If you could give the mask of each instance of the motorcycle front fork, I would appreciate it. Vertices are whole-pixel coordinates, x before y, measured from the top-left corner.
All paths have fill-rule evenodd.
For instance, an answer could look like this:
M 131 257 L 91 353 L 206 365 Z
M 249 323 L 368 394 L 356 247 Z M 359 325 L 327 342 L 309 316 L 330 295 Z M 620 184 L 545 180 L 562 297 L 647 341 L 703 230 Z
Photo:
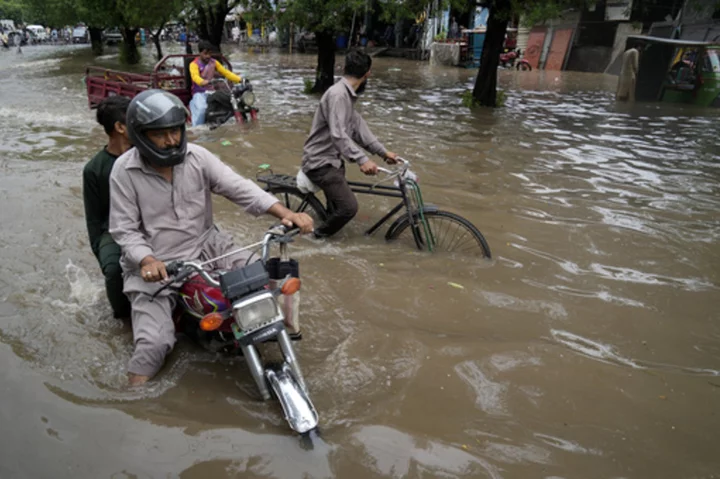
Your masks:
M 269 400 L 271 397 L 269 388 L 265 376 L 265 368 L 255 345 L 251 345 L 240 346 L 245 358 L 249 369 L 263 400 Z M 290 338 L 286 330 L 282 329 L 278 334 L 277 339 L 285 362 L 290 367 L 300 386 L 305 393 L 308 393 L 305 381 Z

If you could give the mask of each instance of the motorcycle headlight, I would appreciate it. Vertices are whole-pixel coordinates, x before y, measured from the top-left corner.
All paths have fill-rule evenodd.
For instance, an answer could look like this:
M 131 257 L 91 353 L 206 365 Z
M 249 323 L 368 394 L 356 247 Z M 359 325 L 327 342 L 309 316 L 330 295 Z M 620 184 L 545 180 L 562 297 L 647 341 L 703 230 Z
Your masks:
M 253 92 L 251 91 L 245 91 L 241 97 L 241 101 L 246 105 L 250 107 L 252 107 L 255 101 L 255 96 Z
M 283 318 L 282 313 L 274 296 L 271 292 L 261 292 L 243 300 L 233 305 L 233 315 L 237 323 L 241 330 L 246 331 L 254 330 Z

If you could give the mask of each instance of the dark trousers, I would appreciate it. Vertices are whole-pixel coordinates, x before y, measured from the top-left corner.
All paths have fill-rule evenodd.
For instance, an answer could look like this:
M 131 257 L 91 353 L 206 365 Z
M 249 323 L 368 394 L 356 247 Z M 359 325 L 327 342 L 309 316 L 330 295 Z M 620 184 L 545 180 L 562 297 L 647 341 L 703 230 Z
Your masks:
M 113 314 L 115 318 L 130 318 L 131 312 L 131 306 L 129 301 L 123 292 L 123 283 L 122 270 L 120 264 L 121 249 L 112 239 L 109 234 L 104 234 L 100 241 L 97 258 L 102 270 L 105 280 L 106 294 L 113 310 Z
M 341 168 L 337 168 L 331 165 L 326 165 L 316 169 L 306 172 L 307 177 L 316 185 L 323 190 L 327 200 L 327 204 L 328 218 L 325 224 L 315 229 L 315 234 L 321 237 L 333 235 L 343 228 L 357 213 L 358 209 L 357 199 L 349 186 L 345 177 L 344 163 Z

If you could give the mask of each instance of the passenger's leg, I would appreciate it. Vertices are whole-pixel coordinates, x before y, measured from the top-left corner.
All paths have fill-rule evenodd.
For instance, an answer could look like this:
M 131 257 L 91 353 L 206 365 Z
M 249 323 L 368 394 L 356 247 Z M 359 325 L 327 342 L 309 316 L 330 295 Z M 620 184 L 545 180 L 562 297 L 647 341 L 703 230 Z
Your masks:
M 207 94 L 203 92 L 194 94 L 190 103 L 190 107 L 192 119 L 192 126 L 201 125 L 205 123 L 205 115 L 207 108 Z
M 131 308 L 130 303 L 127 297 L 123 292 L 123 279 L 121 267 L 119 263 L 121 254 L 121 249 L 115 242 L 110 240 L 100 245 L 99 252 L 99 261 L 105 280 L 106 294 L 113 310 L 113 314 L 114 318 L 123 319 L 129 319 L 131 315 Z
M 128 367 L 129 378 L 131 384 L 142 384 L 157 374 L 164 363 L 165 357 L 172 349 L 175 343 L 175 328 L 172 318 L 172 312 L 175 305 L 175 294 L 162 294 L 151 300 L 151 296 L 145 293 L 131 292 L 129 296 L 132 304 L 132 320 L 134 344 L 135 348 Z
M 358 208 L 357 200 L 346 180 L 344 166 L 339 169 L 331 165 L 327 165 L 320 168 L 310 171 L 306 173 L 309 179 L 324 191 L 328 204 L 328 218 L 325 224 L 315 229 L 315 234 L 320 237 L 333 235 L 343 228 L 357 214 Z

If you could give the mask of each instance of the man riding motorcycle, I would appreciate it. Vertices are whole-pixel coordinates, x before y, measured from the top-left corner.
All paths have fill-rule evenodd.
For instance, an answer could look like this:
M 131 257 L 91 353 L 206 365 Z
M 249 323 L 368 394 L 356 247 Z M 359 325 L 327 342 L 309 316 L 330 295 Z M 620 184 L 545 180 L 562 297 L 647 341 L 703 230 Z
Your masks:
M 214 258 L 233 249 L 232 239 L 213 224 L 211 193 L 220 194 L 255 216 L 266 213 L 280 219 L 287 226 L 297 225 L 304 233 L 313 231 L 312 219 L 304 213 L 295 213 L 282 206 L 275 197 L 236 173 L 213 154 L 198 145 L 187 143 L 185 126 L 187 111 L 179 98 L 166 91 L 153 89 L 141 93 L 132 100 L 127 112 L 127 126 L 130 139 L 134 147 L 116 161 L 111 174 L 110 234 L 122 249 L 121 265 L 124 273 L 124 290 L 132 305 L 131 315 L 135 348 L 128 367 L 130 385 L 143 384 L 158 372 L 176 340 L 172 315 L 176 300 L 176 294 L 166 289 L 153 299 L 152 295 L 162 287 L 157 282 L 168 278 L 164 262 L 180 259 L 186 260 Z M 234 256 L 214 265 L 219 268 L 229 269 L 236 263 L 247 259 Z
M 232 82 L 238 83 L 242 81 L 241 77 L 226 69 L 216 60 L 212 57 L 212 53 L 218 50 L 214 45 L 207 41 L 203 40 L 198 43 L 200 54 L 189 66 L 189 69 L 192 82 L 191 92 L 192 98 L 189 105 L 191 112 L 193 126 L 205 124 L 205 115 L 207 108 L 207 96 L 208 86 L 213 79 L 216 72 Z

